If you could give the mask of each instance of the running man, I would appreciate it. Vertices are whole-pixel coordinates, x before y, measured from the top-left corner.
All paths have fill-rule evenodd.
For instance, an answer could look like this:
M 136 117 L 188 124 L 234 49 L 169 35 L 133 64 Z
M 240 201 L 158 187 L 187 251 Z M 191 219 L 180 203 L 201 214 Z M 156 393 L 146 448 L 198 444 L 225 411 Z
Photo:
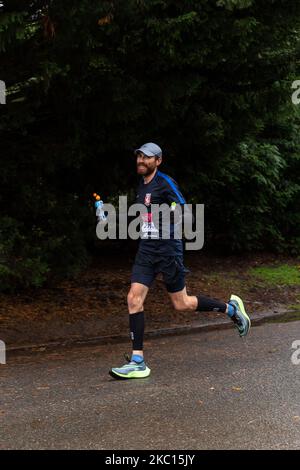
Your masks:
M 187 294 L 185 283 L 185 276 L 186 270 L 183 263 L 183 240 L 173 238 L 163 239 L 161 226 L 156 227 L 153 221 L 151 205 L 167 203 L 171 207 L 178 205 L 183 206 L 186 202 L 176 183 L 172 178 L 157 169 L 162 162 L 162 149 L 154 143 L 147 143 L 135 151 L 137 162 L 137 173 L 142 176 L 138 189 L 136 202 L 144 205 L 145 211 L 139 246 L 132 271 L 131 286 L 127 299 L 128 304 L 130 332 L 132 343 L 132 356 L 127 358 L 128 363 L 118 368 L 112 368 L 109 372 L 111 376 L 117 379 L 132 379 L 149 377 L 151 371 L 145 363 L 143 349 L 144 325 L 144 302 L 151 285 L 158 273 L 162 273 L 168 294 L 175 309 L 180 311 L 219 312 L 226 314 L 231 318 L 241 337 L 248 335 L 251 324 L 250 320 L 245 310 L 242 299 L 233 294 L 227 303 L 201 295 L 193 296 Z M 171 222 L 170 235 L 175 232 Z

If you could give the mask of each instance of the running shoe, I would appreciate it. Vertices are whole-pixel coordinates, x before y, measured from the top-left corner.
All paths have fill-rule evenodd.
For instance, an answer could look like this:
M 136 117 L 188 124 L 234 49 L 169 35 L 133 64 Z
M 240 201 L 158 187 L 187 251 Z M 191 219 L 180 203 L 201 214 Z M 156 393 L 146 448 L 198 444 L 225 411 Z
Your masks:
M 235 325 L 235 326 L 238 330 L 240 337 L 243 337 L 247 335 L 249 331 L 251 326 L 251 322 L 250 319 L 245 310 L 243 302 L 241 298 L 235 295 L 231 295 L 230 300 L 228 303 L 232 305 L 234 308 L 235 312 L 233 316 L 231 318 Z
M 113 368 L 108 372 L 111 376 L 117 379 L 132 379 L 145 378 L 149 376 L 151 371 L 146 365 L 144 359 L 140 362 L 128 358 L 129 362 L 126 364 L 119 368 Z

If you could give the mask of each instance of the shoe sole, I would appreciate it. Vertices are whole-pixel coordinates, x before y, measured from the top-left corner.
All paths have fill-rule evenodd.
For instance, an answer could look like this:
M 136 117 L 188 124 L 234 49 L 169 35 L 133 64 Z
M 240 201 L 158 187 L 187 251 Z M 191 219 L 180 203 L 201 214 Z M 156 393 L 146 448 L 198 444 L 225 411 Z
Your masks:
M 113 378 L 121 380 L 134 379 L 139 379 L 146 378 L 150 376 L 151 371 L 147 366 L 146 369 L 143 371 L 136 372 L 132 372 L 128 374 L 124 375 L 118 373 L 113 370 L 114 369 L 109 370 L 109 373 Z
M 245 336 L 248 334 L 251 327 L 251 321 L 245 310 L 243 302 L 241 298 L 235 295 L 231 295 L 230 300 L 234 300 L 238 303 L 239 307 L 240 310 L 243 316 L 247 319 L 249 323 L 249 327 L 247 333 L 244 335 L 241 336 Z

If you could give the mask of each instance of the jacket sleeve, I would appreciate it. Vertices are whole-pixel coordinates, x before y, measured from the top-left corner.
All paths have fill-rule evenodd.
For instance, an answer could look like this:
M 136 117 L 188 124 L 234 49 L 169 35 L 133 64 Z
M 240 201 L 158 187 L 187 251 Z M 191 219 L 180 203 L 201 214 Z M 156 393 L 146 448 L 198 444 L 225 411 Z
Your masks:
M 194 221 L 194 217 L 191 211 L 187 206 L 187 203 L 175 180 L 165 175 L 164 180 L 164 188 L 165 186 L 164 195 L 167 203 L 169 203 L 173 209 L 175 215 L 179 208 L 179 206 L 181 210 L 180 214 L 181 216 L 175 220 L 179 220 L 178 223 L 181 223 L 183 218 L 184 226 L 187 227 L 191 227 Z
M 165 174 L 163 178 L 164 184 L 164 196 L 166 200 L 167 203 L 171 204 L 174 202 L 177 204 L 183 205 L 187 203 L 186 202 L 185 199 L 180 190 L 175 180 L 174 180 L 170 177 L 166 175 Z

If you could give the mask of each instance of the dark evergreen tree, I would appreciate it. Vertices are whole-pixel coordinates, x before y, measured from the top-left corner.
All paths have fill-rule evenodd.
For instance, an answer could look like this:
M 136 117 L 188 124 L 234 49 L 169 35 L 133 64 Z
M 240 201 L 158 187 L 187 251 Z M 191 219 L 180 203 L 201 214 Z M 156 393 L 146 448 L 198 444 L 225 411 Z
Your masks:
M 98 190 L 107 202 L 121 193 L 128 193 L 135 182 L 133 149 L 145 141 L 157 141 L 165 151 L 164 169 L 178 179 L 189 201 L 205 204 L 206 246 L 218 247 L 225 251 L 269 249 L 300 253 L 300 198 L 299 183 L 300 165 L 299 110 L 291 101 L 293 79 L 299 78 L 300 3 L 286 0 L 71 0 L 1 0 L 0 5 L 0 77 L 8 87 L 7 104 L 0 106 L 1 159 L 0 168 L 0 284 L 2 289 L 16 286 L 41 285 L 48 276 L 56 273 L 73 274 L 87 262 L 87 246 L 94 237 L 94 216 L 88 201 L 92 192 Z

